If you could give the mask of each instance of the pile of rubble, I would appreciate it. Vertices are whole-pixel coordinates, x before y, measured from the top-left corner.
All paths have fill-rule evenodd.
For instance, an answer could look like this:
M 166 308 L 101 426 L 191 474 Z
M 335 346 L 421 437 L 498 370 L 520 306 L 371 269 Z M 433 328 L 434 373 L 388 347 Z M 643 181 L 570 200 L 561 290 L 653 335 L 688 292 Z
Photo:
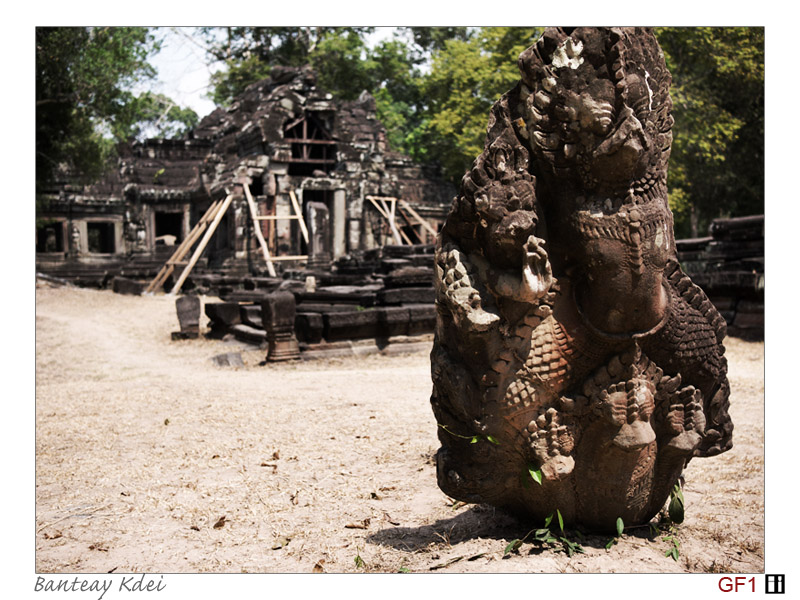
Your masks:
M 405 352 L 427 348 L 432 338 L 436 317 L 433 282 L 433 245 L 387 246 L 380 251 L 366 253 L 361 259 L 347 258 L 332 272 L 297 271 L 285 273 L 285 278 L 249 277 L 210 274 L 194 276 L 194 292 L 220 297 L 220 302 L 205 302 L 204 311 L 210 322 L 207 337 L 221 339 L 227 337 L 268 349 L 267 360 L 285 360 L 291 358 L 313 358 L 359 354 Z
M 714 220 L 709 228 L 711 236 L 677 241 L 678 257 L 682 268 L 703 290 L 728 323 L 728 335 L 753 340 L 764 338 L 764 215 L 752 216 Z

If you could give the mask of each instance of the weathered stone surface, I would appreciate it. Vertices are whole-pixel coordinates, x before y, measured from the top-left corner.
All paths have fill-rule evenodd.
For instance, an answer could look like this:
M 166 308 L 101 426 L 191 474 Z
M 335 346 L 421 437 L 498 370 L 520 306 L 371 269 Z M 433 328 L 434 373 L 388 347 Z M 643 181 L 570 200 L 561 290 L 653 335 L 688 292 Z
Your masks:
M 241 322 L 255 328 L 264 329 L 262 318 L 262 309 L 260 305 L 240 305 Z
M 243 342 L 256 345 L 261 347 L 265 347 L 267 343 L 267 332 L 262 329 L 240 323 L 229 327 L 228 330 L 235 338 Z
M 323 337 L 329 342 L 352 339 L 375 338 L 378 334 L 379 315 L 376 309 L 359 311 L 343 312 L 335 312 L 323 314 L 324 331 Z
M 297 305 L 298 312 L 311 313 L 347 312 L 352 312 L 354 309 L 354 304 L 339 304 L 315 302 L 309 302 L 303 301 Z
M 139 282 L 120 276 L 115 276 L 112 280 L 112 290 L 116 293 L 134 295 L 141 295 L 145 288 L 145 285 Z
M 749 339 L 763 339 L 764 259 L 764 215 L 714 220 L 708 229 L 712 236 L 690 240 L 682 240 L 677 243 L 678 256 L 681 266 L 692 278 L 695 283 L 702 286 L 728 324 L 728 335 Z
M 295 296 L 289 292 L 273 292 L 265 297 L 261 305 L 263 326 L 266 330 L 268 345 L 267 361 L 279 361 L 297 359 L 300 355 L 299 345 L 294 330 L 296 311 Z
M 405 306 L 409 313 L 409 328 L 408 335 L 417 335 L 429 333 L 434 333 L 436 322 L 436 307 L 432 304 L 416 304 Z
M 213 357 L 210 359 L 216 366 L 225 367 L 243 367 L 244 363 L 242 358 L 241 353 L 224 353 Z
M 230 328 L 235 325 L 241 323 L 240 312 L 240 304 L 233 302 L 218 302 L 216 303 L 206 303 L 204 307 L 205 313 L 209 319 L 209 324 L 210 330 L 206 335 L 211 338 L 220 339 L 230 332 Z
M 645 523 L 659 511 L 689 460 L 729 450 L 732 433 L 724 352 L 725 321 L 705 295 L 678 266 L 666 187 L 666 174 L 672 136 L 670 77 L 652 31 L 640 28 L 548 28 L 542 38 L 520 56 L 521 81 L 492 107 L 484 150 L 462 182 L 462 188 L 438 240 L 436 252 L 437 325 L 432 359 L 433 391 L 431 400 L 442 446 L 436 456 L 438 483 L 447 495 L 468 502 L 485 502 L 543 520 L 558 508 L 566 523 L 612 531 L 618 517 L 627 525 Z M 541 473 L 541 485 L 528 473 Z
M 314 293 L 307 293 L 303 292 L 299 294 L 302 303 L 333 303 L 359 305 L 363 307 L 374 306 L 376 302 L 376 296 L 379 286 L 332 286 L 328 287 L 318 287 Z
M 181 333 L 195 334 L 199 334 L 199 321 L 201 313 L 201 302 L 199 296 L 189 295 L 185 295 L 176 299 L 176 309 L 181 331 Z
M 297 312 L 295 319 L 295 334 L 299 342 L 314 344 L 322 341 L 323 337 L 323 317 L 321 313 L 311 312 Z
M 430 267 L 406 267 L 397 269 L 388 274 L 384 280 L 386 288 L 411 287 L 432 287 L 434 282 L 434 274 L 432 266 Z
M 434 287 L 406 287 L 404 288 L 385 289 L 378 292 L 378 300 L 380 304 L 387 305 L 433 303 L 435 299 Z
M 174 341 L 186 340 L 191 339 L 199 339 L 199 332 L 195 331 L 177 331 L 175 332 L 171 332 L 171 339 Z

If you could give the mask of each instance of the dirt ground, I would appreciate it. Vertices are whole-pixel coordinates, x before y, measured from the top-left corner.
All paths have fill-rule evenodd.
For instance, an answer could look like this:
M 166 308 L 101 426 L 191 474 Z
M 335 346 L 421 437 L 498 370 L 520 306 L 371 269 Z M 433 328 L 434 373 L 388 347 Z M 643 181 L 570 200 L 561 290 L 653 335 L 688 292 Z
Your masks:
M 580 542 L 584 552 L 572 555 L 528 543 L 506 555 L 508 543 L 527 534 L 528 527 L 490 507 L 457 504 L 437 489 L 433 456 L 437 448 L 437 426 L 428 402 L 431 389 L 428 353 L 321 360 L 263 365 L 264 351 L 216 340 L 171 341 L 169 333 L 179 329 L 173 299 L 164 296 L 132 297 L 101 291 L 38 285 L 36 292 L 36 571 L 46 573 L 241 573 L 381 572 L 579 573 L 760 572 L 764 571 L 764 344 L 726 339 L 732 389 L 731 414 L 735 425 L 733 450 L 718 457 L 692 460 L 685 473 L 686 519 L 675 534 L 680 544 L 678 561 L 665 555 L 672 543 L 644 528 L 628 531 L 608 550 L 609 537 L 587 536 Z M 226 352 L 243 352 L 244 368 L 214 367 L 209 357 Z

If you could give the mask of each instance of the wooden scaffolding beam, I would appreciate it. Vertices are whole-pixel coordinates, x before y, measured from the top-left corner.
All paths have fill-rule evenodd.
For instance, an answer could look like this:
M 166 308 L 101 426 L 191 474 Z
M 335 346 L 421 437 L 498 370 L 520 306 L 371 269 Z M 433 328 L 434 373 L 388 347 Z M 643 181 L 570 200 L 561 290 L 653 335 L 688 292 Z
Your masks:
M 191 249 L 194 244 L 209 224 L 214 218 L 222 203 L 222 199 L 213 202 L 207 211 L 195 225 L 190 232 L 188 236 L 184 239 L 170 258 L 164 265 L 156 276 L 146 288 L 144 293 L 152 293 L 165 282 L 168 277 L 173 273 L 175 266 L 180 266 L 184 265 L 183 260 L 185 256 Z
M 230 194 L 224 200 L 217 211 L 211 223 L 201 241 L 175 285 L 169 293 L 172 296 L 176 295 L 180 290 L 186 279 L 205 249 L 209 241 L 218 227 L 219 223 L 233 200 L 234 196 Z
M 250 191 L 248 184 L 244 181 L 243 187 L 253 222 L 254 230 L 265 260 L 267 265 L 268 272 L 271 277 L 276 277 L 276 272 L 273 263 L 271 259 L 269 250 L 261 229 L 261 219 L 258 213 L 257 207 Z
M 183 266 L 184 270 L 168 295 L 174 296 L 179 292 L 205 249 L 234 198 L 232 193 L 223 200 L 215 200 L 197 223 L 147 287 L 144 293 L 152 293 L 167 280 L 177 266 Z M 307 260 L 309 255 L 272 256 L 261 229 L 260 221 L 297 220 L 305 242 L 309 243 L 309 234 L 296 196 L 293 190 L 288 191 L 295 214 L 287 215 L 260 215 L 255 201 L 247 183 L 242 184 L 257 239 L 266 263 L 269 275 L 275 278 L 276 274 L 274 265 L 275 261 L 294 261 Z M 183 260 L 202 234 L 202 239 L 187 263 Z
M 422 217 L 409 203 L 404 200 L 393 197 L 385 197 L 368 195 L 366 197 L 388 223 L 390 230 L 395 241 L 398 245 L 402 245 L 403 240 L 409 245 L 413 245 L 413 243 L 403 230 L 398 228 L 396 224 L 396 212 L 399 212 L 402 217 L 409 226 L 420 225 L 435 237 L 437 233 L 427 220 Z M 413 224 L 408 215 L 409 214 L 418 222 Z

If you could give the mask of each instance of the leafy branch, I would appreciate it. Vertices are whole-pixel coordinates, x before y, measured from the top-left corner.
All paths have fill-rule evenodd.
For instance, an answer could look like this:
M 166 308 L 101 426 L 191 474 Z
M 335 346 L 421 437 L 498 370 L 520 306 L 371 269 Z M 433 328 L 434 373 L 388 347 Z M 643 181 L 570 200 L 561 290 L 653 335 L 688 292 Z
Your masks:
M 559 509 L 556 509 L 555 513 L 551 513 L 545 520 L 544 527 L 529 531 L 522 539 L 515 539 L 508 543 L 504 551 L 504 557 L 516 551 L 517 553 L 530 536 L 530 542 L 537 545 L 554 548 L 557 551 L 563 551 L 570 557 L 577 553 L 585 553 L 584 549 L 579 543 L 571 541 L 568 537 L 564 529 L 564 521 Z M 554 518 L 556 518 L 558 523 L 558 532 L 554 531 Z
M 462 439 L 469 440 L 471 444 L 477 443 L 481 439 L 485 440 L 495 445 L 501 445 L 493 436 L 489 435 L 479 434 L 471 436 L 466 436 L 455 433 L 450 430 L 443 424 L 437 423 L 438 426 L 451 435 L 458 438 Z

